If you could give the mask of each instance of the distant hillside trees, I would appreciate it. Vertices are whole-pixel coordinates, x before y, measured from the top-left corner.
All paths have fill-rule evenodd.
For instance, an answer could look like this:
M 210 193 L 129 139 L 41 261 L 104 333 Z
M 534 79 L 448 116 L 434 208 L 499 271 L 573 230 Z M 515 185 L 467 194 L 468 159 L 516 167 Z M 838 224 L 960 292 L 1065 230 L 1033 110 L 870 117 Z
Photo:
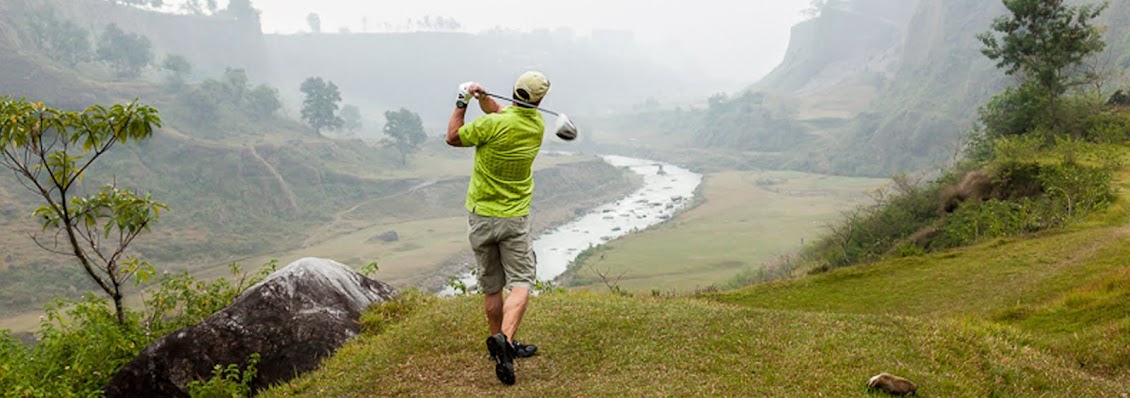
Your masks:
M 215 14 L 218 9 L 218 4 L 216 0 L 183 0 L 180 7 L 182 11 L 192 14 L 198 15 Z
M 245 69 L 241 68 L 229 68 L 225 69 L 223 82 L 222 86 L 227 100 L 235 104 L 239 104 L 243 103 L 249 90 L 249 79 Z
M 229 16 L 241 22 L 243 22 L 249 25 L 260 26 L 260 11 L 254 8 L 249 0 L 230 0 L 227 6 L 221 13 Z
M 407 156 L 419 151 L 422 145 L 426 140 L 426 134 L 423 128 L 421 119 L 419 115 L 403 107 L 398 111 L 385 111 L 386 122 L 383 131 L 387 137 L 385 141 L 386 144 L 396 149 L 402 156 L 401 161 L 402 165 L 407 165 Z
M 186 109 L 191 116 L 187 122 L 201 130 L 206 130 L 206 135 L 216 136 L 226 133 L 220 130 L 221 125 L 236 125 L 223 121 L 229 117 L 233 117 L 237 111 L 259 119 L 271 118 L 281 109 L 282 105 L 278 89 L 266 84 L 261 84 L 252 88 L 250 81 L 245 69 L 228 67 L 220 79 L 210 78 L 203 81 L 191 90 L 187 90 L 179 96 L 179 101 Z M 226 108 L 234 112 L 225 112 Z
M 113 4 L 122 4 L 136 6 L 150 6 L 156 8 L 161 8 L 164 4 L 164 0 L 107 0 Z
M 316 13 L 311 13 L 306 16 L 306 21 L 311 33 L 321 33 L 321 25 L 320 16 Z
M 148 194 L 142 195 L 111 184 L 88 196 L 82 196 L 80 179 L 87 176 L 88 168 L 118 143 L 137 142 L 149 138 L 161 122 L 156 109 L 136 103 L 120 104 L 111 107 L 93 106 L 82 112 L 70 112 L 47 108 L 41 103 L 33 103 L 2 97 L 0 101 L 0 165 L 14 173 L 21 183 L 42 200 L 42 205 L 32 213 L 42 225 L 44 234 L 33 237 L 37 244 L 49 251 L 75 257 L 84 271 L 113 302 L 119 324 L 126 324 L 122 287 L 136 277 L 145 279 L 153 275 L 152 266 L 128 252 L 130 244 L 157 221 L 165 205 L 152 199 Z
M 141 75 L 143 69 L 152 62 L 153 56 L 151 43 L 147 37 L 134 33 L 126 33 L 115 24 L 108 24 L 100 38 L 97 54 L 99 60 L 108 63 L 119 78 L 135 79 Z
M 323 129 L 334 130 L 341 128 L 345 122 L 337 114 L 339 104 L 342 99 L 338 87 L 331 81 L 326 81 L 319 77 L 312 77 L 305 80 L 300 87 L 301 92 L 305 95 L 301 112 L 301 116 L 319 135 Z
M 343 126 L 344 130 L 351 134 L 354 134 L 362 128 L 362 116 L 358 107 L 354 105 L 344 105 L 341 110 L 340 115 L 343 121 Z
M 708 101 L 708 108 L 698 116 L 703 120 L 696 132 L 696 138 L 700 145 L 736 149 L 766 151 L 785 151 L 795 148 L 810 138 L 806 128 L 795 120 L 795 109 L 780 101 L 767 98 L 766 94 L 747 92 L 730 100 L 723 94 L 712 96 Z
M 1046 123 L 1053 128 L 1060 125 L 1059 99 L 1070 86 L 1086 83 L 1078 68 L 1087 56 L 1101 52 L 1105 47 L 1100 29 L 1091 24 L 1109 4 L 1068 6 L 1061 0 L 1005 0 L 1004 4 L 1012 14 L 996 18 L 991 26 L 991 31 L 980 34 L 978 38 L 984 45 L 983 54 L 992 60 L 1009 75 L 1017 77 L 1021 84 L 1019 88 L 1005 92 L 1003 97 L 999 97 L 996 105 L 1022 110 L 1020 117 Z M 1016 128 L 1005 128 L 1006 133 L 1015 133 Z M 1041 108 L 1042 112 L 1033 112 L 1032 107 Z M 1010 102 L 1003 105 L 1000 101 Z
M 30 31 L 30 37 L 34 44 L 44 50 L 48 56 L 73 68 L 79 63 L 91 60 L 93 53 L 89 31 L 71 20 L 62 20 L 56 16 L 53 9 L 49 9 L 36 14 L 27 20 L 27 25 Z
M 249 106 L 256 116 L 263 118 L 272 116 L 282 108 L 282 104 L 279 95 L 279 90 L 266 84 L 261 84 L 249 92 L 247 99 Z
M 416 27 L 422 31 L 460 31 L 464 26 L 454 18 L 450 17 L 436 16 L 435 17 L 428 15 L 423 18 L 415 21 Z
M 164 59 L 161 65 L 161 68 L 169 72 L 168 80 L 171 86 L 178 88 L 182 86 L 186 80 L 187 76 L 192 72 L 192 64 L 186 57 L 178 54 L 169 54 Z

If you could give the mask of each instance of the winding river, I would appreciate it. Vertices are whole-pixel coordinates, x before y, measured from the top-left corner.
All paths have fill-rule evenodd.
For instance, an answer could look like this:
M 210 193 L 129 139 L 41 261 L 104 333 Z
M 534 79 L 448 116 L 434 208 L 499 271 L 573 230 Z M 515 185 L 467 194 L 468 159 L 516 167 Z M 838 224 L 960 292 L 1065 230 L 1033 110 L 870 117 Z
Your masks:
M 604 161 L 614 166 L 627 168 L 643 177 L 643 183 L 640 189 L 624 198 L 598 207 L 578 219 L 544 233 L 534 240 L 534 250 L 537 257 L 537 275 L 540 280 L 554 280 L 566 271 L 569 265 L 579 253 L 590 247 L 600 245 L 627 234 L 635 232 L 666 221 L 693 201 L 695 191 L 702 182 L 702 175 L 671 164 L 650 160 L 611 155 L 602 156 Z M 472 272 L 459 277 L 469 287 L 474 286 L 476 280 Z M 439 295 L 450 295 L 456 292 L 449 286 Z

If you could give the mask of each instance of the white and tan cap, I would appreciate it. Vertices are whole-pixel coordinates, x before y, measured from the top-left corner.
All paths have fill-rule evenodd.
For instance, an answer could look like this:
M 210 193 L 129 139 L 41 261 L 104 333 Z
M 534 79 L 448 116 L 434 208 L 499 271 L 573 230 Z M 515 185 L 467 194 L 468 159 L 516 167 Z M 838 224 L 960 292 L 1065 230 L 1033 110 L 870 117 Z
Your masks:
M 531 103 L 537 103 L 543 99 L 548 94 L 551 84 L 543 73 L 536 71 L 528 71 L 520 76 L 515 84 L 513 94 L 515 99 Z

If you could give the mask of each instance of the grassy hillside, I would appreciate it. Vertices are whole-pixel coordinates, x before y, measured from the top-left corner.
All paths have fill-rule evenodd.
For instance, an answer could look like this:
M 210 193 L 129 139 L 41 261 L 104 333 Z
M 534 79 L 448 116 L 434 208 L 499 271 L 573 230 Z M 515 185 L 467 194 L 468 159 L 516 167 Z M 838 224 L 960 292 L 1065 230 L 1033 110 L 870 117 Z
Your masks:
M 1115 396 L 1130 393 L 1130 340 L 1130 284 L 1130 230 L 1125 196 L 1109 211 L 1072 228 L 1025 237 L 993 241 L 973 247 L 833 271 L 822 275 L 695 298 L 636 298 L 580 293 L 555 293 L 536 298 L 520 338 L 543 346 L 543 355 L 519 363 L 519 386 L 508 389 L 497 384 L 481 351 L 482 328 L 478 298 L 432 299 L 398 323 L 353 341 L 315 373 L 270 391 L 266 396 L 361 395 L 483 395 L 502 392 L 543 395 L 797 395 L 856 396 L 866 394 L 863 384 L 870 375 L 886 370 L 918 381 L 921 396 Z M 1124 170 L 1118 184 L 1125 189 L 1130 178 Z
M 485 334 L 478 298 L 439 299 L 381 333 L 369 333 L 347 345 L 315 372 L 265 393 L 264 397 L 367 396 L 433 396 L 509 394 L 543 396 L 864 396 L 866 378 L 883 371 L 904 375 L 920 383 L 920 396 L 1112 396 L 1130 391 L 1125 385 L 1078 370 L 1075 363 L 1031 345 L 1031 338 L 1012 329 L 981 321 L 762 309 L 691 299 L 632 298 L 578 293 L 544 295 L 535 299 L 520 338 L 540 344 L 541 354 L 518 362 L 518 385 L 507 389 L 496 381 L 482 344 Z
M 367 331 L 325 362 L 320 370 L 268 391 L 264 396 L 430 396 L 512 394 L 551 396 L 723 395 L 728 396 L 866 396 L 866 378 L 883 371 L 903 375 L 919 383 L 919 396 L 1094 396 L 1113 397 L 1130 395 L 1130 189 L 1130 168 L 1115 176 L 1122 197 L 1108 210 L 1074 226 L 1027 236 L 994 240 L 970 247 L 835 270 L 823 274 L 698 297 L 629 297 L 577 292 L 554 292 L 535 298 L 518 339 L 540 345 L 541 355 L 518 362 L 518 385 L 507 388 L 496 382 L 482 344 L 486 333 L 478 297 L 424 298 L 413 294 L 375 308 L 362 319 Z

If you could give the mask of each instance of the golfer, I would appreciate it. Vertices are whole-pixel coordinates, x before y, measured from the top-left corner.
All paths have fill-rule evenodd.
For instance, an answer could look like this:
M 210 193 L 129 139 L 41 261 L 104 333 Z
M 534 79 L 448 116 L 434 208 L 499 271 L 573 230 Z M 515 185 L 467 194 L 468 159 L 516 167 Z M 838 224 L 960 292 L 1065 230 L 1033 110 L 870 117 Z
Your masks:
M 536 261 L 532 248 L 530 210 L 534 188 L 532 165 L 541 147 L 545 125 L 541 115 L 536 109 L 517 103 L 505 108 L 487 95 L 485 87 L 469 81 L 460 86 L 459 93 L 446 135 L 446 143 L 456 147 L 475 147 L 474 167 L 469 185 L 465 206 L 469 213 L 469 240 L 477 261 L 478 286 L 484 294 L 484 306 L 491 335 L 486 341 L 487 348 L 496 365 L 496 377 L 507 386 L 515 383 L 514 358 L 534 355 L 537 346 L 518 344 L 514 338 L 527 307 L 530 293 L 536 279 Z M 519 76 L 512 93 L 514 99 L 537 106 L 549 91 L 550 83 L 542 73 L 531 71 Z M 465 125 L 466 108 L 475 97 L 485 115 Z M 511 291 L 504 301 L 503 288 Z

